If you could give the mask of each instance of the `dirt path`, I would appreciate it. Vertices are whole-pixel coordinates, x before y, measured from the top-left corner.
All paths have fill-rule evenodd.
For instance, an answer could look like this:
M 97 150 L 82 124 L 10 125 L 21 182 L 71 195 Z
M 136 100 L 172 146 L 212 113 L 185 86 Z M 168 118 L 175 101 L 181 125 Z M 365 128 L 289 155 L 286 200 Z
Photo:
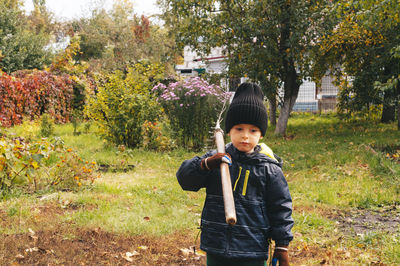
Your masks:
M 189 248 L 193 243 L 193 239 L 189 238 L 184 234 L 176 234 L 163 238 L 152 238 L 140 236 L 131 236 L 127 237 L 103 231 L 99 229 L 89 230 L 73 230 L 62 229 L 55 231 L 32 232 L 24 234 L 5 236 L 0 245 L 0 260 L 7 265 L 201 265 L 205 263 L 205 256 L 194 255 L 184 248 Z
M 107 232 L 99 228 L 91 229 L 85 229 L 73 227 L 66 224 L 58 226 L 51 225 L 51 220 L 42 220 L 41 224 L 48 224 L 45 230 L 35 232 L 31 230 L 27 233 L 12 235 L 0 235 L 0 265 L 205 265 L 205 257 L 202 251 L 194 253 L 190 249 L 194 244 L 193 232 L 180 232 L 162 237 L 138 236 L 128 236 Z M 400 226 L 400 210 L 396 206 L 379 211 L 363 210 L 355 210 L 348 212 L 339 211 L 328 215 L 329 219 L 337 221 L 338 229 L 343 233 L 350 236 L 375 231 L 395 232 Z M 302 246 L 295 240 L 290 252 L 291 265 L 304 265 L 311 261 L 317 261 L 321 265 L 341 265 L 350 258 L 350 253 L 344 249 L 337 249 L 333 250 L 328 246 L 314 245 Z M 6 215 L 0 215 L 0 222 L 4 225 L 10 222 Z M 46 212 L 52 213 L 63 211 L 47 206 Z M 378 261 L 371 261 L 369 265 L 385 265 Z M 351 254 L 351 257 L 357 257 L 361 254 Z

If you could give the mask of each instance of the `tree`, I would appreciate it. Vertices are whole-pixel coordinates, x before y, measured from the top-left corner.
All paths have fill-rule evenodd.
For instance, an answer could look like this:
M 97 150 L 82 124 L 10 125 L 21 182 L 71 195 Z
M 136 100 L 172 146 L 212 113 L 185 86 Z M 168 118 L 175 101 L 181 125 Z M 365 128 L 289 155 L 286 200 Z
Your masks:
M 375 88 L 379 89 L 379 90 L 384 92 L 385 96 L 389 95 L 392 97 L 388 97 L 389 101 L 396 105 L 397 107 L 397 126 L 399 131 L 400 129 L 400 45 L 394 48 L 393 48 L 391 52 L 393 61 L 392 59 L 393 64 L 391 69 L 395 69 L 392 77 L 388 79 L 385 83 L 382 83 L 378 81 L 374 84 Z
M 31 31 L 29 26 L 28 19 L 23 14 L 20 8 L 20 1 L 0 0 L 0 49 L 2 52 L 2 58 L 0 58 L 0 66 L 5 72 L 10 73 L 22 69 L 42 68 L 44 64 L 48 63 L 51 55 L 50 52 L 45 49 L 49 39 L 49 35 L 45 33 Z
M 320 65 L 330 68 L 332 73 L 336 76 L 337 84 L 341 86 L 340 99 L 340 109 L 352 112 L 367 110 L 372 105 L 383 104 L 383 109 L 381 121 L 386 122 L 394 119 L 395 107 L 398 102 L 398 91 L 392 86 L 379 86 L 375 84 L 385 84 L 400 74 L 398 63 L 400 59 L 393 55 L 394 48 L 400 45 L 399 33 L 400 27 L 400 7 L 397 0 L 380 1 L 370 0 L 360 1 L 338 1 L 336 8 L 332 10 L 334 16 L 338 18 L 337 26 L 319 42 L 322 62 L 315 65 L 321 70 L 320 75 L 327 69 Z M 350 84 L 346 83 L 347 76 L 351 76 L 354 81 Z
M 192 0 L 188 1 L 170 0 L 159 0 L 164 10 L 164 19 L 176 34 L 176 40 L 181 46 L 188 45 L 203 56 L 209 53 L 212 47 L 222 47 L 227 57 L 230 75 L 241 76 L 247 76 L 252 80 L 261 84 L 265 93 L 274 102 L 279 86 L 283 88 L 284 93 L 283 102 L 275 133 L 281 135 L 286 133 L 288 119 L 298 95 L 299 88 L 304 78 L 308 76 L 313 46 L 316 40 L 324 31 L 324 26 L 329 26 L 328 19 L 324 12 L 324 8 L 330 1 L 301 1 L 279 0 L 248 1 L 244 0 L 234 1 L 224 1 Z
M 147 60 L 154 63 L 161 62 L 168 65 L 172 58 L 170 56 L 174 47 L 174 43 L 163 28 L 157 25 L 153 25 L 146 16 L 138 16 L 134 13 L 134 9 L 130 1 L 124 0 L 119 0 L 114 2 L 113 10 L 107 11 L 101 7 L 93 8 L 91 17 L 71 22 L 75 32 L 81 36 L 81 43 L 80 41 L 81 53 L 76 57 L 80 60 L 88 61 L 93 68 L 105 70 L 111 72 L 115 70 L 127 71 L 128 67 L 133 65 L 142 60 Z

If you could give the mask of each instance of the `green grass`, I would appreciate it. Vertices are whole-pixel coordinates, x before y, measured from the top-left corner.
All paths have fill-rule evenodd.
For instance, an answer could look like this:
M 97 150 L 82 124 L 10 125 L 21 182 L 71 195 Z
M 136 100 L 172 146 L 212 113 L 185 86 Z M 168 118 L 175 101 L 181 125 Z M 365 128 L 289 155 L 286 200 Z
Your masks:
M 273 128 L 269 129 L 263 141 L 273 149 L 284 161 L 283 169 L 288 181 L 294 203 L 295 239 L 292 245 L 298 250 L 304 245 L 313 246 L 321 252 L 328 250 L 334 254 L 342 254 L 336 251 L 344 248 L 352 254 L 351 258 L 344 256 L 335 263 L 346 265 L 368 264 L 376 258 L 388 264 L 400 263 L 400 228 L 394 235 L 383 232 L 369 233 L 362 236 L 344 234 L 338 229 L 338 225 L 333 218 L 336 212 L 357 209 L 376 210 L 385 206 L 400 206 L 400 164 L 389 160 L 380 152 L 374 153 L 367 147 L 377 145 L 400 145 L 400 133 L 393 124 L 382 124 L 369 121 L 343 122 L 333 114 L 314 115 L 306 114 L 293 114 L 289 121 L 286 139 L 273 136 Z M 183 192 L 176 180 L 175 173 L 184 159 L 193 157 L 196 153 L 188 152 L 183 149 L 162 153 L 128 149 L 122 152 L 117 148 L 103 141 L 92 127 L 87 133 L 74 136 L 72 125 L 56 125 L 55 134 L 63 138 L 66 146 L 74 149 L 86 160 L 94 160 L 99 163 L 116 164 L 127 162 L 135 165 L 134 170 L 128 172 L 106 173 L 91 186 L 75 193 L 67 192 L 57 192 L 56 197 L 42 202 L 37 195 L 11 194 L 0 203 L 0 210 L 12 224 L 0 224 L 0 233 L 11 233 L 26 232 L 30 227 L 34 230 L 47 227 L 39 222 L 35 222 L 35 207 L 50 204 L 65 210 L 52 217 L 52 224 L 65 223 L 78 227 L 100 227 L 105 230 L 133 235 L 144 234 L 159 236 L 189 229 L 193 238 L 196 234 L 205 192 Z M 27 131 L 31 136 L 36 136 L 37 127 L 25 124 L 7 130 L 21 136 Z M 318 257 L 302 261 L 306 265 L 313 265 L 322 261 Z

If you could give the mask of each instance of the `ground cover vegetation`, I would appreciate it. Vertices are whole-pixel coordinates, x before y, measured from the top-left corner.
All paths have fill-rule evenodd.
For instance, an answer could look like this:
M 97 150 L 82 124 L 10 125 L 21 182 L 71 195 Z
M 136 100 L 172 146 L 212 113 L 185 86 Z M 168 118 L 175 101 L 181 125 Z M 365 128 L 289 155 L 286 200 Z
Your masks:
M 13 189 L 2 200 L 0 206 L 0 229 L 3 240 L 0 246 L 0 257 L 2 261 L 24 263 L 36 262 L 57 263 L 75 263 L 127 263 L 131 261 L 135 264 L 204 264 L 203 254 L 199 251 L 194 256 L 190 248 L 200 244 L 196 238 L 205 191 L 194 193 L 182 191 L 175 178 L 175 172 L 183 160 L 197 154 L 183 149 L 177 149 L 167 152 L 159 152 L 117 147 L 103 141 L 94 125 L 79 135 L 73 134 L 73 125 L 55 125 L 53 134 L 60 137 L 71 151 L 65 151 L 64 155 L 73 153 L 82 158 L 83 162 L 95 162 L 99 165 L 135 165 L 126 172 L 122 166 L 114 171 L 95 172 L 102 175 L 89 185 L 80 187 L 76 190 L 45 190 L 32 194 Z M 270 129 L 263 140 L 284 159 L 284 169 L 294 201 L 295 238 L 289 249 L 293 265 L 360 265 L 364 264 L 394 265 L 400 262 L 400 206 L 399 197 L 400 191 L 399 134 L 394 123 L 389 124 L 356 120 L 344 122 L 334 114 L 317 115 L 305 114 L 294 114 L 288 125 L 288 136 L 284 138 L 276 137 Z M 22 136 L 27 132 L 36 137 L 40 130 L 40 125 L 25 124 L 7 129 L 7 133 Z

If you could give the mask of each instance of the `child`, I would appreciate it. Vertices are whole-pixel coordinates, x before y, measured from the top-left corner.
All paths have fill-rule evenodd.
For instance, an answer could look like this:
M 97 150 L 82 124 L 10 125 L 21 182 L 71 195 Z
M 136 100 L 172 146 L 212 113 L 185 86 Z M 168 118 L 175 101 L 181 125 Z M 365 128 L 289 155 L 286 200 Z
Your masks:
M 272 238 L 275 242 L 274 258 L 278 260 L 280 266 L 288 266 L 288 246 L 293 237 L 291 231 L 293 225 L 292 212 L 292 201 L 287 184 L 281 169 L 281 159 L 275 155 L 265 144 L 258 144 L 259 140 L 264 136 L 267 128 L 267 113 L 263 101 L 263 94 L 261 90 L 256 84 L 248 83 L 243 83 L 238 88 L 228 110 L 225 121 L 225 129 L 231 139 L 231 143 L 226 145 L 226 155 L 212 150 L 201 157 L 197 156 L 183 162 L 177 173 L 177 178 L 183 190 L 197 191 L 201 188 L 206 188 L 206 197 L 201 220 L 201 249 L 207 252 L 207 265 L 264 265 L 268 256 L 269 243 L 268 239 Z M 237 217 L 237 222 L 234 226 L 226 224 L 219 167 L 220 163 L 225 163 L 227 155 L 231 160 L 229 167 Z

